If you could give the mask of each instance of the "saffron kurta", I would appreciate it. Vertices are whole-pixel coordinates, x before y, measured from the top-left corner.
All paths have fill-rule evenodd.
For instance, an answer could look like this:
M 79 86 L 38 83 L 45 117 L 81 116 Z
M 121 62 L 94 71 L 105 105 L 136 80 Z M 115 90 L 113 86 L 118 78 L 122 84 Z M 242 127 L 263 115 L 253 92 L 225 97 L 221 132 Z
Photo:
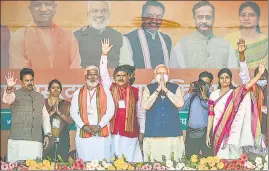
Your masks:
M 10 56 L 10 68 L 14 69 L 18 69 L 26 67 L 33 68 L 62 68 L 80 68 L 80 59 L 78 42 L 75 38 L 72 33 L 65 30 L 54 24 L 49 28 L 43 29 L 36 27 L 33 23 L 23 28 L 21 28 L 16 31 L 12 37 L 9 50 Z

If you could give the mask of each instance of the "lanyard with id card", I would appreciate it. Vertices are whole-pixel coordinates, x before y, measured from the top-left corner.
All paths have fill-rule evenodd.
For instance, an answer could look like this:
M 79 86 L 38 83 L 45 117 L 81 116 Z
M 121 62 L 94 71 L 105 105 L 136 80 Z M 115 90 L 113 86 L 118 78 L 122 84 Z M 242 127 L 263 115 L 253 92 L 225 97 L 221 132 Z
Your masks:
M 122 108 L 122 109 L 126 108 L 125 105 L 125 101 L 123 100 L 119 100 L 118 103 L 118 108 Z

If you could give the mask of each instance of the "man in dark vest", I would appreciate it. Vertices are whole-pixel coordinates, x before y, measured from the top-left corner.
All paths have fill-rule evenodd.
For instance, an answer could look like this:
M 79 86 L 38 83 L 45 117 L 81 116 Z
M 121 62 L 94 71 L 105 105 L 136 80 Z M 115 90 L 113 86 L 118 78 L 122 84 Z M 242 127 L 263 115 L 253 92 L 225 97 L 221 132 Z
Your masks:
M 142 10 L 142 26 L 138 29 L 131 32 L 125 35 L 129 44 L 131 56 L 134 62 L 134 66 L 137 68 L 154 68 L 160 64 L 164 64 L 168 66 L 171 48 L 172 45 L 171 38 L 167 35 L 158 31 L 162 23 L 163 16 L 165 11 L 165 7 L 162 3 L 155 1 L 148 1 L 143 5 Z
M 15 162 L 19 160 L 35 159 L 37 158 L 42 159 L 43 146 L 44 144 L 44 148 L 48 148 L 49 141 L 52 135 L 51 131 L 51 127 L 49 115 L 46 108 L 44 104 L 45 100 L 43 96 L 39 93 L 34 91 L 34 73 L 32 69 L 28 68 L 23 68 L 20 72 L 20 77 L 22 89 L 14 90 L 13 89 L 16 83 L 17 79 L 14 79 L 14 74 L 9 73 L 6 77 L 7 85 L 7 89 L 4 93 L 3 98 L 3 102 L 9 105 L 11 109 L 12 117 L 11 122 L 12 122 L 9 136 L 8 141 L 7 158 L 8 162 Z M 44 131 L 45 136 L 43 145 L 42 126 Z
M 114 46 L 112 50 L 108 54 L 108 68 L 114 68 L 119 65 L 126 64 L 133 65 L 133 61 L 131 60 L 129 50 L 126 42 L 121 33 L 109 27 L 107 27 L 110 21 L 110 11 L 111 5 L 109 1 L 88 1 L 88 18 L 89 26 L 84 27 L 74 32 L 74 35 L 79 43 L 79 47 L 81 59 L 81 68 L 85 68 L 90 65 L 99 66 L 100 58 L 102 53 L 102 49 L 101 40 L 105 39 L 109 39 Z
M 142 101 L 142 105 L 146 111 L 145 136 L 143 143 L 144 161 L 148 161 L 149 157 L 151 161 L 157 160 L 158 161 L 162 161 L 163 154 L 168 160 L 171 159 L 171 154 L 174 154 L 174 158 L 177 159 L 181 158 L 185 151 L 183 136 L 182 130 L 180 126 L 179 111 L 178 109 L 184 105 L 184 101 L 182 96 L 180 87 L 176 84 L 168 82 L 168 78 L 169 70 L 165 65 L 161 64 L 155 68 L 155 78 L 156 82 L 148 85 L 144 89 Z

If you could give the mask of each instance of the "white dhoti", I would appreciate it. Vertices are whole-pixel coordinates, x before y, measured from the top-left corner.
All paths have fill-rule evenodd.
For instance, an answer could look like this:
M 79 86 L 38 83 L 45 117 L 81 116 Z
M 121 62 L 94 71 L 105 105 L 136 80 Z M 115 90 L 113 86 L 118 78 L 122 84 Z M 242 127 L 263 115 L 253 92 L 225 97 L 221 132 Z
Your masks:
M 38 159 L 36 158 L 42 159 L 43 145 L 41 142 L 35 141 L 18 140 L 14 140 L 10 139 L 8 141 L 7 157 L 7 161 L 10 162 L 15 162 L 21 160 L 29 160 L 27 159 L 33 160 Z
M 84 162 L 88 162 L 94 160 L 103 161 L 101 160 L 105 159 L 109 161 L 111 156 L 111 137 L 110 135 L 107 137 L 98 137 L 94 136 L 89 138 L 84 138 L 76 137 L 76 145 L 78 158 L 84 159 L 83 160 Z
M 141 151 L 138 138 L 131 138 L 119 135 L 119 134 L 115 135 L 112 135 L 112 155 L 114 155 L 114 154 L 120 157 L 123 155 L 125 155 L 124 156 L 128 162 L 143 162 L 142 152 Z
M 185 153 L 185 146 L 183 138 L 183 136 L 178 136 L 180 137 L 158 137 L 154 138 L 152 137 L 148 137 L 144 138 L 143 146 L 144 156 L 144 162 L 148 162 L 149 155 L 152 163 L 155 159 L 156 160 L 160 162 L 162 161 L 162 156 L 165 156 L 167 160 L 170 160 L 171 158 L 172 153 L 174 153 L 174 159 L 177 160 L 182 158 L 182 154 L 183 156 Z

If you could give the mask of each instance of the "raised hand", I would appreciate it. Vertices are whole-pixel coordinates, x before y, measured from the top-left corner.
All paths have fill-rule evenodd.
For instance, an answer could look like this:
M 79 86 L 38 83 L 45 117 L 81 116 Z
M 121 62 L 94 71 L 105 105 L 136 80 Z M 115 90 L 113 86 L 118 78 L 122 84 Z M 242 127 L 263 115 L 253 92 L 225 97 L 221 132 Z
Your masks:
M 103 55 L 107 55 L 110 50 L 113 46 L 112 44 L 110 47 L 109 43 L 109 39 L 104 39 L 104 41 L 101 41 L 102 47 L 102 53 Z
M 17 79 L 14 80 L 14 71 L 12 75 L 11 76 L 11 72 L 9 72 L 7 76 L 5 76 L 8 88 L 12 88 L 16 85 Z
M 265 63 L 262 59 L 261 62 L 259 64 L 259 73 L 262 75 L 264 73 L 265 69 Z
M 244 39 L 242 38 L 240 38 L 237 44 L 238 48 L 239 53 L 240 52 L 244 52 L 247 48 L 247 46 Z

